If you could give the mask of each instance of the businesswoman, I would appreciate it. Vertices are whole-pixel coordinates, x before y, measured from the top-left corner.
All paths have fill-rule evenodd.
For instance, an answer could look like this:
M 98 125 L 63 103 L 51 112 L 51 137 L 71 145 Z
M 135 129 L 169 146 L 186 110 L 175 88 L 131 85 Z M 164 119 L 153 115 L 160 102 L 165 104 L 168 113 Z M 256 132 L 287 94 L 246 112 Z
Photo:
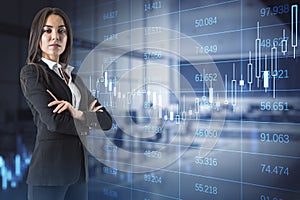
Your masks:
M 47 7 L 40 10 L 34 18 L 31 27 L 28 48 L 28 55 L 25 66 L 21 68 L 20 77 L 21 87 L 29 107 L 32 111 L 34 122 L 37 127 L 36 141 L 32 156 L 27 178 L 28 188 L 28 196 L 29 200 L 87 200 L 87 152 L 82 142 L 88 133 L 89 128 L 100 128 L 104 130 L 110 129 L 112 125 L 112 118 L 103 106 L 93 97 L 80 78 L 72 73 L 73 68 L 69 64 L 72 46 L 72 30 L 68 16 L 60 9 Z

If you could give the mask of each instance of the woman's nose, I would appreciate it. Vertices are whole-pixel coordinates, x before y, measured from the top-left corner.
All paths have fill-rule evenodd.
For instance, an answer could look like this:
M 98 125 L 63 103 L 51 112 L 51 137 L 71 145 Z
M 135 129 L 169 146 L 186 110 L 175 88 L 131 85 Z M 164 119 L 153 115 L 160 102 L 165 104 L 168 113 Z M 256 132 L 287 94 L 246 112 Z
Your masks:
M 59 40 L 59 33 L 58 35 L 57 31 L 53 31 L 51 35 L 51 39 L 54 40 Z

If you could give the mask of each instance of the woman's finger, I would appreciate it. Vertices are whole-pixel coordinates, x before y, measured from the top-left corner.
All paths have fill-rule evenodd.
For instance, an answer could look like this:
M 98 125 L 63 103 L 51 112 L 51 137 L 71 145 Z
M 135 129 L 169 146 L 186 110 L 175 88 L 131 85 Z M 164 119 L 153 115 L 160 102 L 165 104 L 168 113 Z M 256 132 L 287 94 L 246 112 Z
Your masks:
M 68 109 L 68 103 L 66 102 L 64 102 L 62 107 L 56 112 L 59 113 L 60 113 Z
M 96 111 L 102 112 L 104 111 L 100 108 L 103 108 L 103 106 L 99 106 L 95 107 L 92 111 L 93 112 L 98 112 Z
M 48 92 L 55 101 L 59 101 L 58 100 L 55 96 L 51 91 L 47 89 L 46 91 Z
M 93 111 L 95 106 L 97 102 L 96 98 L 90 105 L 89 110 L 92 111 Z
M 53 111 L 53 113 L 57 113 L 64 105 L 64 102 L 60 102 Z
M 61 103 L 61 101 L 53 100 L 55 101 L 50 102 L 48 105 L 48 107 L 50 107 Z

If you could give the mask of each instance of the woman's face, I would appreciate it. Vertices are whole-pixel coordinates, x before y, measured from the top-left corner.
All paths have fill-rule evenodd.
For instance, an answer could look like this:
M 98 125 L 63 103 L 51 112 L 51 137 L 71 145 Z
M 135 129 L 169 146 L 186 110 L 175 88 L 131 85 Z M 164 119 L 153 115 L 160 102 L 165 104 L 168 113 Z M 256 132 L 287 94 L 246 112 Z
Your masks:
M 67 39 L 67 32 L 66 27 L 63 20 L 59 15 L 52 14 L 47 17 L 44 25 L 42 31 L 42 35 L 39 44 L 42 51 L 42 57 L 46 58 L 55 62 L 59 62 L 59 57 L 64 51 L 66 47 Z

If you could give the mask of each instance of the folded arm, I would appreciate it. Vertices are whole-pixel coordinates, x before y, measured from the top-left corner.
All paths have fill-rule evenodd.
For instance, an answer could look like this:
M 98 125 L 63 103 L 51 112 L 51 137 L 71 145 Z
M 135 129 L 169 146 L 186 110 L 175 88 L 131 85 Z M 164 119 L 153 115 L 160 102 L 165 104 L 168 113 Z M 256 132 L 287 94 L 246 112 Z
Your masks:
M 45 77 L 42 76 L 40 71 L 38 71 L 36 67 L 32 65 L 28 65 L 23 67 L 20 74 L 20 79 L 23 93 L 30 108 L 34 116 L 35 123 L 40 123 L 40 122 L 44 123 L 47 127 L 47 129 L 53 132 L 61 133 L 66 134 L 76 134 L 76 129 L 73 117 L 71 116 L 70 112 L 55 113 L 51 107 L 48 107 L 49 102 L 53 101 L 52 97 L 51 97 L 47 91 L 47 87 Z

